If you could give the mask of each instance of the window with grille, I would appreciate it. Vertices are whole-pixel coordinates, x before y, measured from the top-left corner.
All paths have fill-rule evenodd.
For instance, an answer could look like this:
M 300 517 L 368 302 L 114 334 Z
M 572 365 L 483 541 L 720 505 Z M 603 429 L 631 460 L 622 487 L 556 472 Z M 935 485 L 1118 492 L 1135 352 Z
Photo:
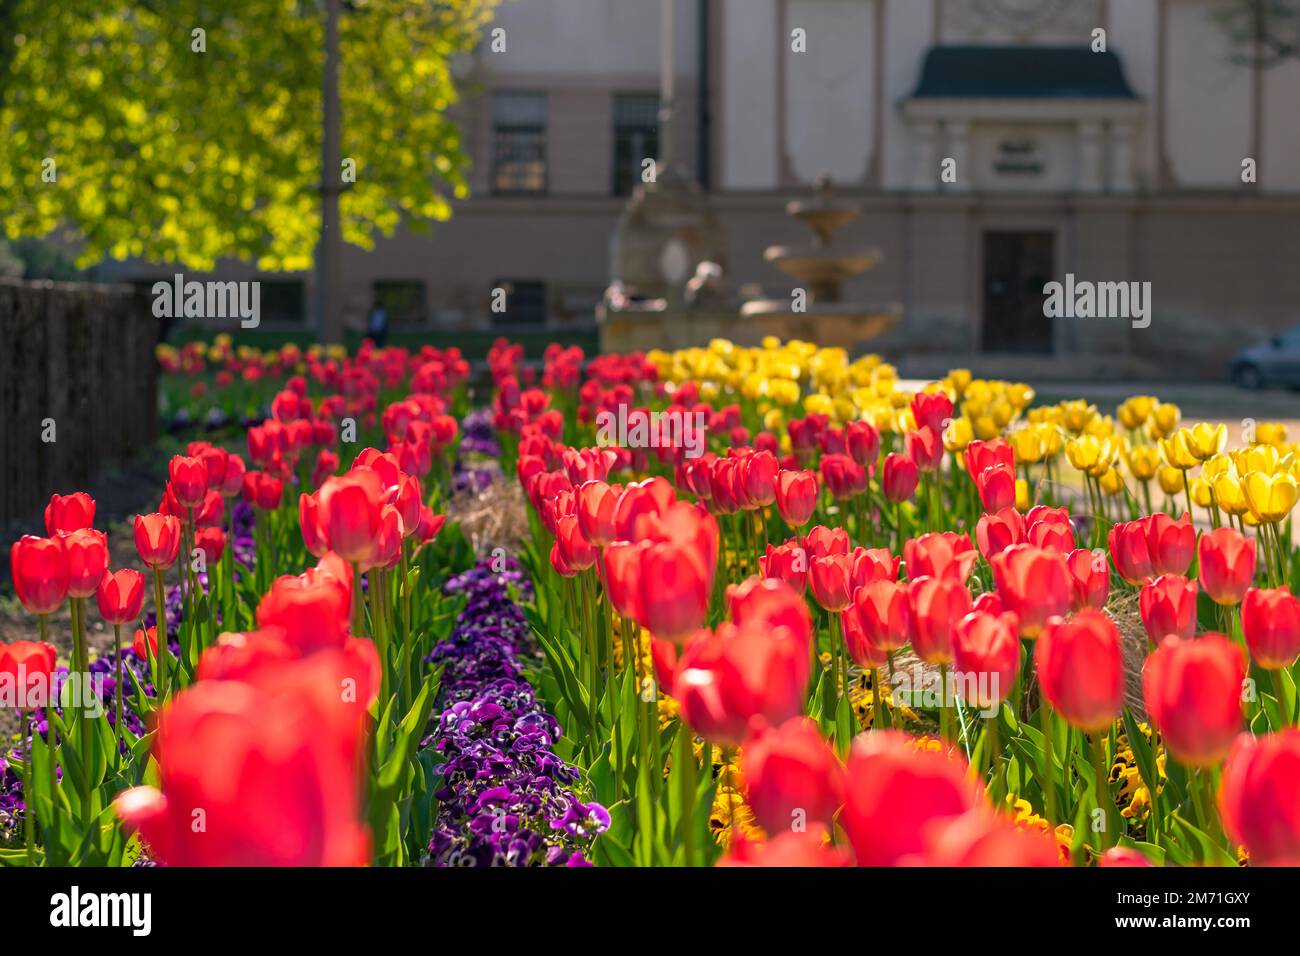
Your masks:
M 641 180 L 644 160 L 657 158 L 659 149 L 658 132 L 659 97 L 654 94 L 618 94 L 614 96 L 613 113 L 613 191 L 615 195 L 628 195 Z
M 496 312 L 492 315 L 493 323 L 501 325 L 544 325 L 547 318 L 546 285 L 543 280 L 517 279 L 500 279 L 493 282 L 493 289 L 499 288 L 505 290 L 505 312 Z
M 546 98 L 542 92 L 494 92 L 492 99 L 493 148 L 492 185 L 493 193 L 508 195 L 540 194 L 546 191 Z
M 391 328 L 423 326 L 427 315 L 425 305 L 425 282 L 416 280 L 383 280 L 372 283 L 373 301 L 384 308 Z

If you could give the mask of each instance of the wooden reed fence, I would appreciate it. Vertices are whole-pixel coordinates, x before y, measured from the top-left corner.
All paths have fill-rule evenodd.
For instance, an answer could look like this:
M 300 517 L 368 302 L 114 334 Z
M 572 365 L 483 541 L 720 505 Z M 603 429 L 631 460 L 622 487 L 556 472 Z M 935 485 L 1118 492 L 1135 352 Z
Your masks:
M 125 463 L 151 445 L 157 438 L 157 372 L 154 352 L 160 328 L 146 294 L 129 286 L 0 279 L 0 529 L 35 520 L 52 494 L 85 489 L 96 474 L 106 467 Z

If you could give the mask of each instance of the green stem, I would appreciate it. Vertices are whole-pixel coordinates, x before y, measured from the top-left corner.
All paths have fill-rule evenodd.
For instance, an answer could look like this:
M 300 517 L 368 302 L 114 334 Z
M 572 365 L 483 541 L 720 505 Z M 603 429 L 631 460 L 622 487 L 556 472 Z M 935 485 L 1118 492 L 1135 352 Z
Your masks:
M 1101 733 L 1094 733 L 1089 747 L 1094 777 L 1094 788 L 1096 804 L 1103 814 L 1103 829 L 1100 841 L 1100 849 L 1104 850 L 1114 845 L 1118 837 L 1118 827 L 1112 827 L 1115 817 L 1115 807 L 1110 795 L 1109 784 L 1109 774 L 1107 769 L 1105 751 L 1105 738 Z
M 82 698 L 79 707 L 78 733 L 81 762 L 81 807 L 83 822 L 88 829 L 91 824 L 92 818 L 90 777 L 93 763 L 93 746 L 91 720 L 85 699 L 90 692 L 88 652 L 85 633 L 85 598 L 73 598 L 71 602 L 72 620 L 74 631 L 74 670 L 77 689 Z

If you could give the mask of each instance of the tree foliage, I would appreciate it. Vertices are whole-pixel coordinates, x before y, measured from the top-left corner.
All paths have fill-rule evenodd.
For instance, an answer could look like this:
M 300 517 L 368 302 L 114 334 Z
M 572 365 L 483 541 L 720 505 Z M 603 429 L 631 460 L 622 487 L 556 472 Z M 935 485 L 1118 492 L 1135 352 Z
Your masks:
M 81 264 L 136 256 L 210 270 L 219 256 L 252 259 L 264 270 L 309 269 L 320 229 L 323 9 L 317 0 L 0 0 L 0 226 L 9 238 L 44 235 L 62 225 L 78 235 Z M 340 198 L 344 240 L 370 249 L 376 236 L 449 218 L 449 197 L 465 197 L 467 157 L 448 111 L 456 99 L 451 57 L 472 49 L 498 0 L 350 0 L 341 23 L 342 156 L 355 162 L 356 177 Z
M 1269 66 L 1290 59 L 1300 57 L 1300 0 L 1234 0 L 1216 12 L 1217 18 L 1227 31 L 1233 46 L 1233 58 L 1236 62 Z

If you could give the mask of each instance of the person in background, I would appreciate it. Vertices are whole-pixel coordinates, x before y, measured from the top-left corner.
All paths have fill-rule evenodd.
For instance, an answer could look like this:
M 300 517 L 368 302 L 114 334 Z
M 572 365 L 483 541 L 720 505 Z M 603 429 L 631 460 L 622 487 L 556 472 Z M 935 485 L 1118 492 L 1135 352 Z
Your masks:
M 369 313 L 367 321 L 367 336 L 374 341 L 376 346 L 381 347 L 385 346 L 388 330 L 388 312 L 381 302 L 376 301 Z

